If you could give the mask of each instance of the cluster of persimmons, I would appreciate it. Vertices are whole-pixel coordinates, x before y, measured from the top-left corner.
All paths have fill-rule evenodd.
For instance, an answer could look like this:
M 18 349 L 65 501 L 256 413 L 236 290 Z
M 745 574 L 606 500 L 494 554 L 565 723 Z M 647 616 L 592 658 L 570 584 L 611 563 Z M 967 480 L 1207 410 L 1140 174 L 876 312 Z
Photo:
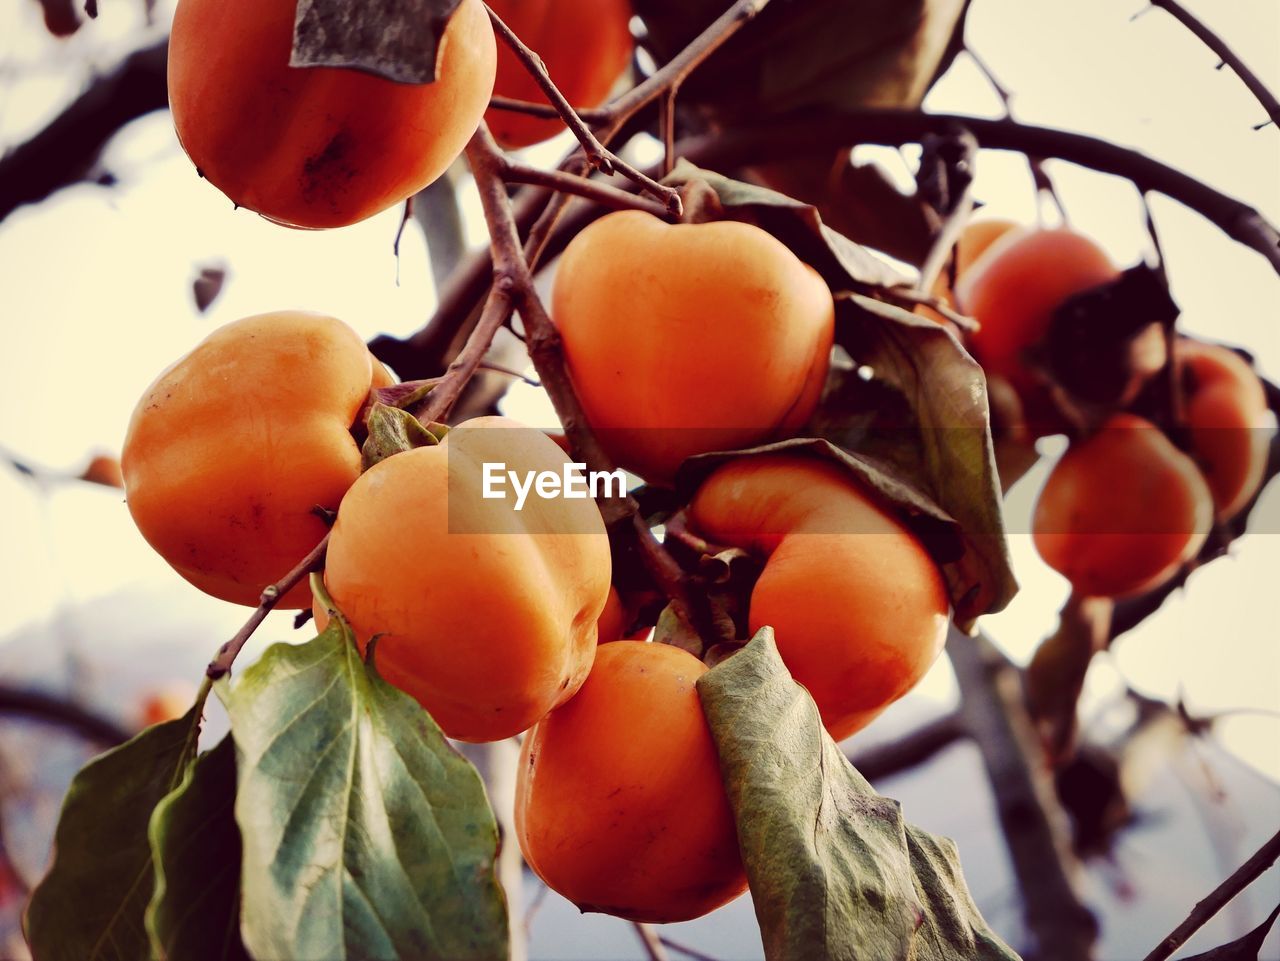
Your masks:
M 323 577 L 333 610 L 315 605 L 319 625 L 340 612 L 363 649 L 374 640 L 382 676 L 417 699 L 451 738 L 485 742 L 525 733 L 517 793 L 517 832 L 528 863 L 552 887 L 580 905 L 638 920 L 675 921 L 704 914 L 746 889 L 733 820 L 694 683 L 707 666 L 678 647 L 620 639 L 641 629 L 611 586 L 610 544 L 599 510 L 588 500 L 534 499 L 521 511 L 481 495 L 483 464 L 561 473 L 568 455 L 548 436 L 497 417 L 473 419 L 428 444 L 364 465 L 360 445 L 371 406 L 395 381 L 350 327 L 329 316 L 279 311 L 227 324 L 161 374 L 142 396 L 129 426 L 122 462 L 129 509 L 143 535 L 182 576 L 214 597 L 252 606 L 330 532 Z M 614 212 L 581 231 L 561 257 L 551 305 L 575 391 L 608 456 L 654 486 L 670 485 L 687 457 L 795 436 L 814 412 L 827 378 L 836 316 L 831 292 L 820 276 L 765 230 L 738 222 L 667 224 L 644 212 Z M 506 49 L 499 51 L 481 0 L 463 0 L 442 36 L 436 83 L 405 86 L 351 70 L 289 67 L 294 5 L 283 0 L 180 0 L 170 44 L 170 99 L 180 140 L 199 171 L 237 203 L 285 224 L 316 228 L 352 224 L 412 195 L 450 166 L 484 116 L 504 146 L 526 146 L 562 129 L 558 122 L 487 109 L 492 91 L 533 100 L 533 82 Z M 750 630 L 771 625 L 787 668 L 812 694 L 833 737 L 855 733 L 918 681 L 943 649 L 951 605 L 940 569 L 895 510 L 832 463 L 778 453 L 730 461 L 708 474 L 688 505 L 689 526 L 704 538 L 753 553 L 764 563 L 750 596 Z M 1211 518 L 1235 512 L 1258 484 L 1257 450 L 1230 430 L 1260 417 L 1260 386 L 1246 364 L 1226 349 L 1179 341 L 1189 385 L 1190 456 L 1132 416 L 1119 414 L 1094 436 L 1074 444 L 1047 484 L 1036 519 L 1043 555 L 1085 593 L 1122 594 L 1151 587 L 1193 553 Z M 975 225 L 959 244 L 955 288 L 938 291 L 980 321 L 969 347 L 992 375 L 1006 379 L 1032 403 L 1040 386 L 1020 362 L 1065 296 L 1112 278 L 1116 271 L 1088 240 L 1063 231 L 1011 231 Z M 572 103 L 602 101 L 632 54 L 625 0 L 561 2 L 556 18 L 594 31 L 595 60 L 578 56 L 584 41 L 534 3 L 490 2 L 540 54 Z M 279 608 L 307 609 L 314 601 L 304 581 L 278 599 Z

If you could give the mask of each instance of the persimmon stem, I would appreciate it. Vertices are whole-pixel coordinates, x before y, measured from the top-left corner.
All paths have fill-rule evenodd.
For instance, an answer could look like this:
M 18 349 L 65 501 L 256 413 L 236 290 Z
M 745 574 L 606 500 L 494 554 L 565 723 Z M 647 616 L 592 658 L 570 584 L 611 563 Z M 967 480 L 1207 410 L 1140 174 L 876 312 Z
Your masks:
M 607 175 L 616 172 L 638 184 L 644 191 L 663 202 L 666 209 L 678 217 L 681 211 L 681 201 L 678 192 L 655 181 L 618 157 L 604 145 L 576 112 L 552 81 L 541 58 L 523 43 L 492 9 L 486 7 L 495 30 L 501 40 L 507 44 L 537 83 L 580 144 L 583 152 L 593 168 Z
M 1260 129 L 1268 123 L 1280 126 L 1280 103 L 1256 74 L 1246 66 L 1218 35 L 1175 0 L 1150 0 L 1151 6 L 1162 9 L 1180 22 L 1208 47 L 1219 58 L 1220 63 L 1230 67 L 1237 75 L 1257 100 L 1269 117 L 1269 121 L 1258 125 L 1253 129 Z
M 561 115 L 557 108 L 550 104 L 527 101 L 493 94 L 490 99 L 490 108 L 547 119 L 558 119 Z M 594 124 L 608 119 L 608 113 L 599 109 L 575 107 L 574 111 L 585 123 Z
M 577 176 L 558 170 L 545 170 L 512 161 L 504 157 L 499 174 L 505 182 L 535 185 L 549 188 L 558 192 L 588 199 L 604 207 L 615 210 L 642 210 L 660 218 L 668 218 L 669 212 L 668 207 L 647 198 L 625 191 L 606 183 Z
M 329 543 L 329 532 L 320 541 L 293 569 L 277 582 L 269 586 L 262 592 L 260 603 L 237 633 L 221 647 L 206 669 L 206 677 L 210 680 L 217 680 L 228 674 L 235 659 L 249 639 L 284 595 L 314 570 L 318 569 L 324 558 Z
M 1220 910 L 1280 858 L 1280 831 L 1265 843 L 1239 868 L 1208 895 L 1196 904 L 1186 919 L 1143 959 L 1143 961 L 1165 961 Z

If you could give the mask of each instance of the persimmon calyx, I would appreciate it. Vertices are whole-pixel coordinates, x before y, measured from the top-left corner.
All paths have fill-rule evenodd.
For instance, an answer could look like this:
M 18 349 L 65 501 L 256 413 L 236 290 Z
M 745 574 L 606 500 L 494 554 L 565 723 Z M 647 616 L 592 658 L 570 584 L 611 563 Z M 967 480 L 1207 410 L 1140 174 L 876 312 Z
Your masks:
M 368 435 L 362 447 L 362 469 L 366 471 L 378 463 L 396 454 L 417 448 L 438 446 L 450 429 L 445 425 L 433 422 L 425 425 L 409 412 L 397 407 L 375 402 L 370 410 L 367 420 Z

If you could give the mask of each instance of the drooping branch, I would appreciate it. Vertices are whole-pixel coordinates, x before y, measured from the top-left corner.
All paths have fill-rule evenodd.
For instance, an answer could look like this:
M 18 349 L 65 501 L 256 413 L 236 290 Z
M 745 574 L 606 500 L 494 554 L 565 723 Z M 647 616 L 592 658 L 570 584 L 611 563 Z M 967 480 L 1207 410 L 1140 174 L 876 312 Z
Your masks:
M 10 685 L 0 685 L 0 715 L 16 715 L 65 728 L 96 744 L 113 747 L 130 739 L 132 733 L 116 722 L 64 699 L 46 693 L 18 688 Z
M 1252 207 L 1138 151 L 1083 134 L 1000 119 L 904 110 L 846 111 L 812 120 L 780 122 L 749 129 L 730 130 L 711 136 L 691 138 L 678 145 L 679 153 L 700 165 L 718 169 L 810 154 L 821 154 L 853 144 L 899 145 L 918 142 L 927 134 L 943 134 L 959 125 L 971 131 L 983 149 L 1007 150 L 1055 158 L 1130 180 L 1141 191 L 1157 191 L 1201 214 L 1235 240 L 1261 253 L 1280 273 L 1280 231 Z
M 1237 870 L 1194 907 L 1189 916 L 1154 949 L 1143 961 L 1165 961 L 1197 931 L 1210 920 L 1228 903 L 1280 858 L 1280 831 L 1271 838 Z
M 1023 703 L 1020 673 L 984 636 L 968 637 L 953 628 L 947 647 L 961 692 L 963 721 L 981 752 L 1022 899 L 1027 928 L 1036 941 L 1037 961 L 1089 961 L 1097 930 L 1096 921 L 1077 895 L 1072 882 L 1074 860 L 1069 846 L 1066 821 Z
M 863 749 L 855 748 L 848 756 L 850 761 L 865 778 L 874 783 L 910 770 L 926 762 L 948 747 L 968 737 L 968 730 L 960 713 L 954 711 L 919 726 L 894 740 Z
M 64 109 L 61 114 L 31 139 L 0 157 L 0 222 L 21 205 L 41 201 L 61 187 L 80 181 L 92 166 L 107 141 L 125 124 L 148 113 L 165 108 L 168 101 L 165 78 L 168 39 L 130 54 L 113 71 L 96 79 L 83 94 Z
M 1280 103 L 1255 73 L 1247 67 L 1219 36 L 1175 0 L 1150 0 L 1151 5 L 1164 10 L 1185 26 L 1219 58 L 1220 62 L 1233 70 L 1267 113 L 1271 124 L 1280 126 Z

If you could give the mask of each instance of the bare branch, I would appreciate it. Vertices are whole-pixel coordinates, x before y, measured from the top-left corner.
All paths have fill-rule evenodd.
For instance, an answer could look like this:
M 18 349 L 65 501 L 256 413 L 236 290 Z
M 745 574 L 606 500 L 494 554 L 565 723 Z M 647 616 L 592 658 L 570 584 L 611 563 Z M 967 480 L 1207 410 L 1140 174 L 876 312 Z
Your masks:
M 18 688 L 8 685 L 0 685 L 0 715 L 17 715 L 66 728 L 94 743 L 105 746 L 113 746 L 123 743 L 132 737 L 132 733 L 114 721 L 86 709 L 68 700 L 46 693 Z
M 690 139 L 682 144 L 681 154 L 705 167 L 718 168 L 810 154 L 821 154 L 852 144 L 876 144 L 893 146 L 920 141 L 927 133 L 943 133 L 959 124 L 973 133 L 983 149 L 1009 150 L 1042 156 L 1049 156 L 1131 180 L 1139 190 L 1160 192 L 1205 216 L 1231 238 L 1261 253 L 1280 273 L 1280 231 L 1252 207 L 1138 151 L 1083 134 L 1023 124 L 1014 121 L 906 110 L 845 111 L 810 121 L 788 121 Z
M 1240 78 L 1268 115 L 1270 124 L 1280 125 L 1280 103 L 1263 83 L 1217 35 L 1175 0 L 1150 0 L 1151 5 L 1164 10 L 1184 25 L 1218 57 L 1221 63 L 1230 67 Z
M 41 201 L 58 189 L 82 179 L 92 166 L 106 142 L 125 124 L 152 111 L 164 109 L 167 103 L 166 73 L 167 39 L 129 55 L 112 71 L 95 80 L 88 89 L 37 135 L 0 158 L 0 222 L 21 205 Z
M 1223 907 L 1255 880 L 1280 858 L 1280 831 L 1272 837 L 1236 871 L 1196 905 L 1187 918 L 1156 947 L 1142 961 L 1165 961 Z
M 851 763 L 866 778 L 873 783 L 910 770 L 926 762 L 943 750 L 968 736 L 968 730 L 959 712 L 953 712 L 930 721 L 889 742 L 855 750 L 848 755 Z

